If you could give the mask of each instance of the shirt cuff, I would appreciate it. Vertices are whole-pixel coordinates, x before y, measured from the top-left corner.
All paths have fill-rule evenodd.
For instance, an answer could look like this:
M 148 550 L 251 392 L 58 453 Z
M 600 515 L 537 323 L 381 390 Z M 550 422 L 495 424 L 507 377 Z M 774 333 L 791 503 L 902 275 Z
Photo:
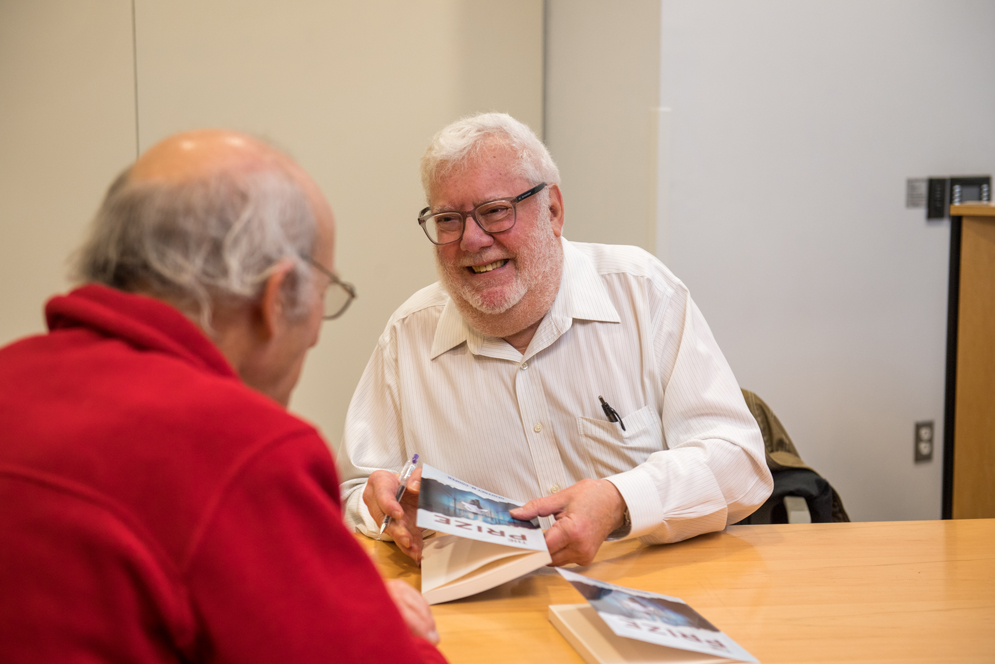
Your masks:
M 630 521 L 627 532 L 621 532 L 627 529 L 624 525 L 615 531 L 608 537 L 613 540 L 638 537 L 655 529 L 659 524 L 662 511 L 659 504 L 659 494 L 653 480 L 637 469 L 635 469 L 605 478 L 614 484 L 622 496 L 628 512 Z
M 375 539 L 382 539 L 379 535 L 379 525 L 370 512 L 365 502 L 362 498 L 363 492 L 365 489 L 365 484 L 353 490 L 348 500 L 351 504 L 347 512 L 350 516 L 349 521 L 354 530 L 368 537 Z M 385 532 L 382 538 L 384 541 L 393 541 Z

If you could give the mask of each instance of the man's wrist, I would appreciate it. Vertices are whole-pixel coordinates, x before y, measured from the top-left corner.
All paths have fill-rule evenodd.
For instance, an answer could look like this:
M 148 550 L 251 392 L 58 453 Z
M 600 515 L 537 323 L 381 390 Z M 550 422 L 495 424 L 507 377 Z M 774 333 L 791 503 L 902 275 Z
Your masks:
M 615 492 L 618 497 L 622 510 L 621 518 L 615 521 L 617 527 L 610 532 L 606 540 L 611 541 L 621 539 L 628 535 L 631 531 L 631 519 L 628 507 L 617 486 L 609 480 L 603 480 L 609 484 Z
M 628 536 L 631 531 L 631 519 L 627 505 L 624 509 L 622 520 L 622 524 L 608 535 L 605 541 L 614 541 L 623 539 Z

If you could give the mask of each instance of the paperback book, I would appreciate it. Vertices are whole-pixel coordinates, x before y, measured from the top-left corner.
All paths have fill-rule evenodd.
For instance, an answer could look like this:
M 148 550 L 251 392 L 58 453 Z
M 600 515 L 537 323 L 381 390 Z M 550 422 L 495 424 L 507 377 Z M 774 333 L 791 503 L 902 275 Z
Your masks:
M 418 527 L 437 531 L 439 535 L 425 540 L 422 556 L 422 594 L 430 605 L 463 598 L 492 588 L 549 564 L 551 560 L 539 523 L 513 519 L 508 512 L 522 504 L 472 485 L 426 465 L 422 472 L 417 517 Z
M 561 575 L 568 581 L 589 601 L 586 605 L 550 605 L 549 619 L 567 640 L 589 664 L 609 664 L 628 662 L 699 662 L 704 663 L 735 662 L 758 662 L 758 660 L 679 598 L 636 590 L 588 578 L 568 570 L 558 569 Z

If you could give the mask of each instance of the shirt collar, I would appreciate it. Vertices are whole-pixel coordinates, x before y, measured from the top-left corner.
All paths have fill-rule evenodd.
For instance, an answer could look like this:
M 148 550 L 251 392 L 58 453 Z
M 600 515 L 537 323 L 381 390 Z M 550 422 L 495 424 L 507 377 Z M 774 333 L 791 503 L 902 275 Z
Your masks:
M 590 259 L 570 242 L 561 238 L 564 255 L 564 267 L 561 287 L 550 310 L 551 315 L 565 320 L 572 319 L 588 320 L 602 322 L 620 323 L 621 319 L 596 268 Z
M 237 375 L 226 357 L 211 339 L 188 317 L 166 302 L 144 295 L 122 291 L 103 285 L 90 283 L 79 288 L 66 295 L 54 297 L 46 305 L 45 311 L 48 327 L 53 331 L 65 328 L 87 328 L 106 336 L 114 338 L 140 350 L 169 354 L 207 371 L 235 379 Z
M 453 300 L 448 297 L 438 322 L 433 341 L 430 358 L 433 359 L 467 341 L 472 352 L 482 344 L 483 336 L 468 325 L 459 313 Z
M 569 329 L 574 319 L 611 323 L 621 323 L 620 318 L 596 269 L 590 259 L 561 236 L 564 264 L 560 288 L 549 311 L 544 318 L 530 346 L 530 355 L 546 347 Z M 438 323 L 431 350 L 431 360 L 465 342 L 471 353 L 517 361 L 522 357 L 515 349 L 501 339 L 485 336 L 475 330 L 462 318 L 451 298 L 448 298 Z

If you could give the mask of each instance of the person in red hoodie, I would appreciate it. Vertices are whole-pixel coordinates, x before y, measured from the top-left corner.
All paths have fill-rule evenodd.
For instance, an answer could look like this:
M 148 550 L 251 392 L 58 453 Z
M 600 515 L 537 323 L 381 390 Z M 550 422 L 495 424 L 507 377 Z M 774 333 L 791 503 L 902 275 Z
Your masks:
M 290 158 L 249 136 L 213 129 L 176 135 L 151 148 L 111 185 L 75 264 L 81 287 L 46 303 L 48 333 L 20 340 L 0 350 L 0 662 L 443 662 L 430 609 L 415 590 L 400 580 L 385 587 L 368 557 L 342 524 L 337 473 L 328 449 L 316 429 L 285 410 L 308 349 L 317 342 L 323 319 L 340 315 L 355 293 L 335 275 L 333 213 L 315 183 Z

